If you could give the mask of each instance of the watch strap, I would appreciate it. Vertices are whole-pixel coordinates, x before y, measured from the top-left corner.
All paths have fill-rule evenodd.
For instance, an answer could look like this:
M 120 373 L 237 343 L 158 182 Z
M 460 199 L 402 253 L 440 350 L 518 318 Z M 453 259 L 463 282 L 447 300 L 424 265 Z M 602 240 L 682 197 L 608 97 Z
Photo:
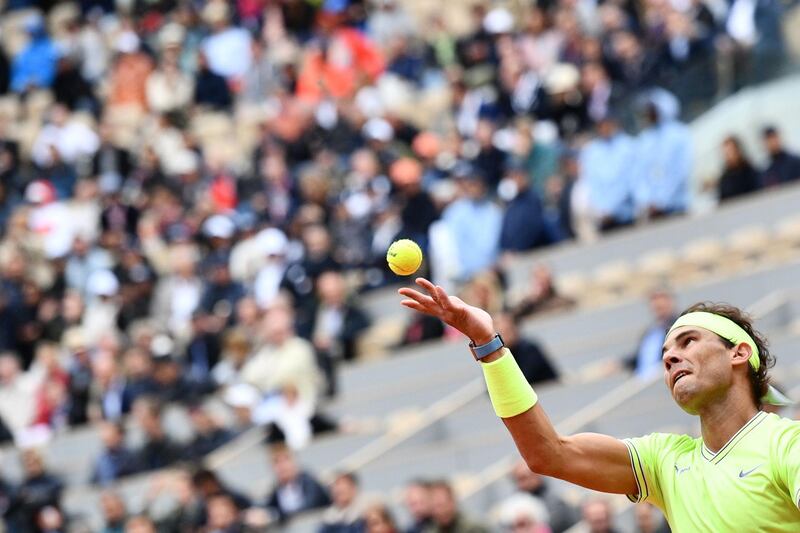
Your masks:
M 498 332 L 493 338 L 493 339 L 486 343 L 478 346 L 471 340 L 469 344 L 469 347 L 474 357 L 478 361 L 505 346 L 504 341 Z

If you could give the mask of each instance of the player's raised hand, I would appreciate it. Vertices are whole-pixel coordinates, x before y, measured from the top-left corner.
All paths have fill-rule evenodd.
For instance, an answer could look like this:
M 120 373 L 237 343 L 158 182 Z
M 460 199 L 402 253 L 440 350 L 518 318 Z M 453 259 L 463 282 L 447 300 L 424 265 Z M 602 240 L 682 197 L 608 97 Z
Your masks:
M 406 298 L 400 303 L 409 308 L 435 317 L 458 330 L 477 344 L 483 344 L 491 340 L 495 334 L 495 330 L 491 316 L 484 310 L 467 304 L 457 297 L 448 295 L 442 287 L 436 286 L 424 278 L 417 278 L 415 283 L 423 289 L 425 293 L 409 288 L 402 288 L 397 292 Z

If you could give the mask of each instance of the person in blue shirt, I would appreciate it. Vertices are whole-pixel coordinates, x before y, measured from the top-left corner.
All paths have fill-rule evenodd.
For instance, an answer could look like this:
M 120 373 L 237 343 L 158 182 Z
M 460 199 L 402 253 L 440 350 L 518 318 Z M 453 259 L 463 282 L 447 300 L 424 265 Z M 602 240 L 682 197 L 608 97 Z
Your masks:
M 607 230 L 632 223 L 634 215 L 633 208 L 632 186 L 634 178 L 632 174 L 635 151 L 635 144 L 632 138 L 621 130 L 616 119 L 611 116 L 606 116 L 597 125 L 598 136 L 582 147 L 579 156 L 579 179 L 587 190 L 590 209 L 597 222 L 598 229 Z
M 506 209 L 503 217 L 500 238 L 500 249 L 504 252 L 523 252 L 548 243 L 545 227 L 542 202 L 536 191 L 531 187 L 526 168 L 521 162 L 512 162 L 507 171 L 506 177 L 501 183 L 501 194 L 507 202 Z
M 670 290 L 666 288 L 659 288 L 651 292 L 649 299 L 649 304 L 653 317 L 653 321 L 642 334 L 635 352 L 625 359 L 624 365 L 640 379 L 648 379 L 663 372 L 662 348 L 668 330 L 677 318 L 675 298 Z
M 56 74 L 57 63 L 59 56 L 58 50 L 47 34 L 43 20 L 36 15 L 26 21 L 25 26 L 30 38 L 29 44 L 14 57 L 11 70 L 11 90 L 18 93 L 24 92 L 32 87 L 49 88 L 52 84 Z
M 688 201 L 688 184 L 692 167 L 691 135 L 688 127 L 677 119 L 678 105 L 674 97 L 666 91 L 660 90 L 652 93 L 645 109 L 645 118 L 647 126 L 639 135 L 636 141 L 636 165 L 633 189 L 635 214 L 641 218 L 650 219 L 685 212 Z
M 487 183 L 478 170 L 470 165 L 457 165 L 454 175 L 462 191 L 461 197 L 444 210 L 442 217 L 454 240 L 461 269 L 459 278 L 466 281 L 476 274 L 492 266 L 498 257 L 498 247 L 502 221 L 502 210 L 487 196 Z

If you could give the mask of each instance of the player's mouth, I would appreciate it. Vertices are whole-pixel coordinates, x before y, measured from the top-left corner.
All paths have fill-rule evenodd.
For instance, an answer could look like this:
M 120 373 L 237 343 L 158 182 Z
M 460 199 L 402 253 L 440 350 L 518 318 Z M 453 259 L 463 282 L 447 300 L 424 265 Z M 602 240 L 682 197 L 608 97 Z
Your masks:
M 677 370 L 673 373 L 671 378 L 672 388 L 674 388 L 678 381 L 684 377 L 690 374 L 689 370 L 681 369 Z

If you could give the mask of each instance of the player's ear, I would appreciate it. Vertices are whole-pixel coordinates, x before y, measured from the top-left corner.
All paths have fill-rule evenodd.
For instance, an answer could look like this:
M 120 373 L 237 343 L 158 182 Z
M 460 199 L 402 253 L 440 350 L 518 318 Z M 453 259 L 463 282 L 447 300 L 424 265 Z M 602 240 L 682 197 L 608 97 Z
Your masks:
M 748 364 L 751 356 L 753 352 L 752 347 L 748 344 L 743 342 L 733 347 L 731 353 L 731 360 L 732 364 L 737 365 L 744 364 Z

